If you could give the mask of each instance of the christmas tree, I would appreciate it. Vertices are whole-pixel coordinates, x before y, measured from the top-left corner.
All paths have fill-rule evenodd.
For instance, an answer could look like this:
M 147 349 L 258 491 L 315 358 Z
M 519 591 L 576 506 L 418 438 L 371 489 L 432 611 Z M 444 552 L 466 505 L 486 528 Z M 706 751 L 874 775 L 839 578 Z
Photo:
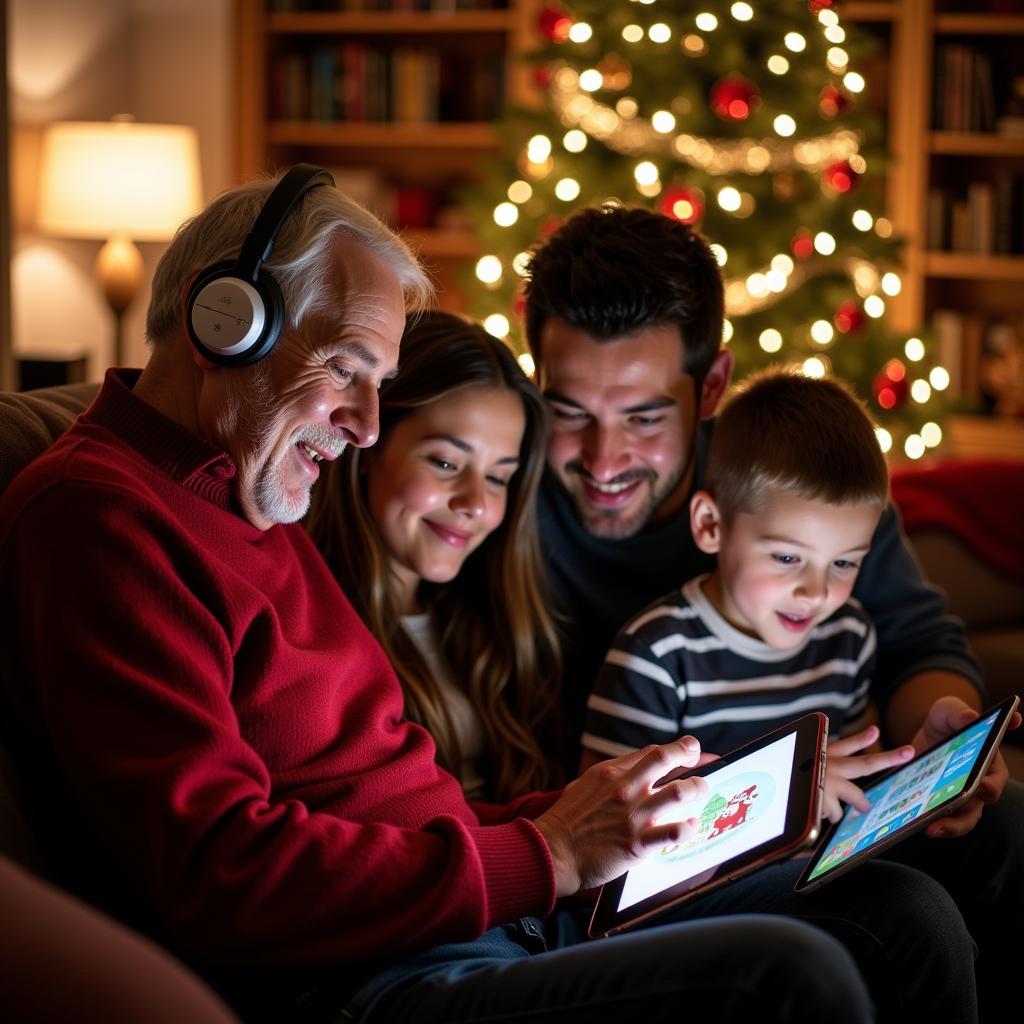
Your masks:
M 519 353 L 526 348 L 518 321 L 520 282 L 529 246 L 555 229 L 577 206 L 614 202 L 646 205 L 697 227 L 713 245 L 726 281 L 725 341 L 734 352 L 738 376 L 772 361 L 800 362 L 809 375 L 835 374 L 849 380 L 873 409 L 883 450 L 896 443 L 914 458 L 942 440 L 937 420 L 949 374 L 933 363 L 922 339 L 895 335 L 885 324 L 886 302 L 900 290 L 898 238 L 881 212 L 886 158 L 879 119 L 868 109 L 865 78 L 857 69 L 876 45 L 871 36 L 842 23 L 831 0 L 748 2 L 705 0 L 573 0 L 569 6 L 543 8 L 537 23 L 542 45 L 530 58 L 545 101 L 535 109 L 512 111 L 499 126 L 503 153 L 483 183 L 468 196 L 484 249 L 470 286 L 475 314 Z

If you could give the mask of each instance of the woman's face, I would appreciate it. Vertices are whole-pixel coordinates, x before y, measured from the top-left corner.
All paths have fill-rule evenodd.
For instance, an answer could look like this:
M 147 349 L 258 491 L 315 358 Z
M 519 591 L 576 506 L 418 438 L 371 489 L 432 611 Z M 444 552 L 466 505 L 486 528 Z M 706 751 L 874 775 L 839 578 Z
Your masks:
M 403 590 L 401 605 L 404 614 L 417 610 L 415 592 L 420 581 L 445 582 L 455 579 L 467 557 L 500 525 L 505 513 L 509 482 L 519 466 L 519 452 L 525 428 L 525 415 L 520 397 L 509 389 L 476 387 L 454 392 L 400 421 L 377 446 L 365 454 L 368 506 L 389 551 L 392 568 Z

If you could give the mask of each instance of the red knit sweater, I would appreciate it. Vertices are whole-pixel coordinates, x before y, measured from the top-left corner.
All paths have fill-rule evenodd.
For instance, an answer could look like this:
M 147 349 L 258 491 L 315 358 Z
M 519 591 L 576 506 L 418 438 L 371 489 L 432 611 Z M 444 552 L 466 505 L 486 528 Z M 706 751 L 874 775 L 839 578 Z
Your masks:
M 299 525 L 256 530 L 239 514 L 232 497 L 233 461 L 223 453 L 132 395 L 133 374 L 109 374 L 95 403 L 57 444 L 19 476 L 0 502 L 0 567 L 4 585 L 0 680 L 14 710 L 20 738 L 87 823 L 92 841 L 132 895 L 189 953 L 218 960 L 304 965 L 375 959 L 443 941 L 468 939 L 518 915 L 548 913 L 555 902 L 550 851 L 526 814 L 538 814 L 553 798 L 537 795 L 509 808 L 465 804 L 458 782 L 435 765 L 433 742 L 420 727 L 401 722 L 402 694 L 390 666 Z

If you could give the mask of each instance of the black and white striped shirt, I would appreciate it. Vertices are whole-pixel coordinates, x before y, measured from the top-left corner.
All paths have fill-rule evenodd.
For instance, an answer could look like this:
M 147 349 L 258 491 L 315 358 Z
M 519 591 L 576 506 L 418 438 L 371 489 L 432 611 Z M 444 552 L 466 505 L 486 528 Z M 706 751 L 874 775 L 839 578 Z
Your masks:
M 698 737 L 704 749 L 721 755 L 808 712 L 821 711 L 829 716 L 832 736 L 850 732 L 867 706 L 876 645 L 874 626 L 855 598 L 811 629 L 799 648 L 779 650 L 734 628 L 715 609 L 700 588 L 707 575 L 696 578 L 644 611 L 621 629 L 608 653 L 588 702 L 582 745 L 603 755 L 618 756 L 649 743 L 665 743 L 687 732 Z

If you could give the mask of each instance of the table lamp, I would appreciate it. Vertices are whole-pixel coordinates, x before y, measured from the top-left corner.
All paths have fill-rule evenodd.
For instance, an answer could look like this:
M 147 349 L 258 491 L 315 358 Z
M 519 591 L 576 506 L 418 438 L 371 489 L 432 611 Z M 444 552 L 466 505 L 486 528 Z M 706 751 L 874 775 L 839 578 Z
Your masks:
M 143 262 L 135 241 L 165 241 L 171 238 L 182 221 L 198 211 L 201 204 L 197 134 L 190 126 L 138 123 L 125 117 L 106 122 L 55 122 L 46 129 L 42 146 L 38 220 L 40 230 L 59 237 L 106 240 L 95 261 L 96 276 L 115 318 L 114 364 L 124 364 L 124 314 L 135 296 L 142 278 Z

